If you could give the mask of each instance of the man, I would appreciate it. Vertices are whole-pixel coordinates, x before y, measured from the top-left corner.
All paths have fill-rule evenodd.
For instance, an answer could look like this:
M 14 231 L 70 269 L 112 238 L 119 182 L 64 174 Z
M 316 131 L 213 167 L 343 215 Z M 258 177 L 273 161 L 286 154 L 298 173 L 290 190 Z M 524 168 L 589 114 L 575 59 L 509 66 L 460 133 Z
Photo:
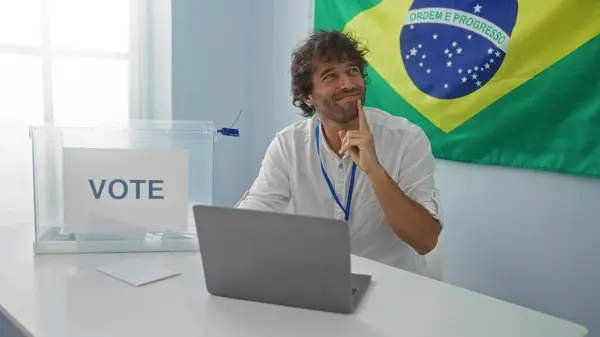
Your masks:
M 294 51 L 291 68 L 293 103 L 302 110 L 305 119 L 286 128 L 278 133 L 266 152 L 259 174 L 251 188 L 236 207 L 277 212 L 285 210 L 291 199 L 296 214 L 343 219 L 347 221 L 350 229 L 352 253 L 373 260 L 420 274 L 427 274 L 427 267 L 423 256 L 436 247 L 441 228 L 441 211 L 434 179 L 434 163 L 428 139 L 422 130 L 405 119 L 393 116 L 380 110 L 362 106 L 366 96 L 366 50 L 351 36 L 335 31 L 317 31 Z

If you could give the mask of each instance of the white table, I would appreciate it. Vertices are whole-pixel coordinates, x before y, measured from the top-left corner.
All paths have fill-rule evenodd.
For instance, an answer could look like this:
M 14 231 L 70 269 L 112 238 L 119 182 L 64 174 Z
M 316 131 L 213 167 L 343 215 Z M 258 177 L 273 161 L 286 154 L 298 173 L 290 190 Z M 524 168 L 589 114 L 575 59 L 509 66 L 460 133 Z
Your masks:
M 329 313 L 214 297 L 206 293 L 199 253 L 171 253 L 60 255 L 33 256 L 31 246 L 33 236 L 31 226 L 18 225 L 0 228 L 0 311 L 28 336 L 44 337 L 195 336 L 371 336 L 427 336 L 462 337 L 505 336 L 583 337 L 589 332 L 582 326 L 456 287 L 357 257 L 352 259 L 354 271 L 373 275 L 373 283 L 355 314 L 347 315 Z M 134 256 L 141 256 L 183 273 L 175 278 L 136 288 L 96 271 L 95 267 Z

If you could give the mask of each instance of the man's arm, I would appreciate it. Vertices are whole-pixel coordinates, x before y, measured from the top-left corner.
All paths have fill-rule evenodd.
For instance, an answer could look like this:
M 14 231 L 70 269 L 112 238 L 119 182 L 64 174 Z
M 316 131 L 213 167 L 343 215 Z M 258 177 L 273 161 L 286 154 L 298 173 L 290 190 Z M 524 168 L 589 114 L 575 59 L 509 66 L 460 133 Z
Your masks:
M 245 193 L 243 197 L 235 207 L 237 208 L 250 209 L 265 211 L 280 212 L 284 211 L 289 203 L 291 196 L 287 161 L 281 139 L 277 135 L 270 144 L 263 159 L 259 173 L 252 185 L 249 191 Z
M 387 220 L 398 237 L 411 246 L 421 255 L 427 254 L 435 248 L 443 226 L 432 214 L 439 215 L 439 206 L 437 202 L 437 191 L 433 185 L 433 159 L 429 153 L 423 151 L 417 142 L 416 148 L 410 149 L 413 153 L 408 155 L 406 160 L 415 155 L 420 154 L 424 156 L 405 168 L 407 172 L 401 172 L 402 178 L 398 185 L 389 175 L 381 165 L 367 175 L 369 179 Z M 414 196 L 408 196 L 399 186 L 405 186 L 414 192 Z M 430 200 L 432 193 L 428 191 L 433 191 L 434 197 Z M 425 208 L 424 203 L 430 207 Z M 414 199 L 420 200 L 422 204 Z
M 388 174 L 385 169 L 379 162 L 376 154 L 374 142 L 362 105 L 359 99 L 357 106 L 359 117 L 359 129 L 339 133 L 342 140 L 342 147 L 340 154 L 350 151 L 353 159 L 361 169 L 368 177 L 383 211 L 385 217 L 398 237 L 411 246 L 421 255 L 425 255 L 435 248 L 443 225 L 439 220 L 441 214 L 437 192 L 434 181 L 434 170 L 435 164 L 429 141 L 422 129 L 414 136 L 406 154 L 402 159 L 400 170 L 400 176 L 397 184 Z

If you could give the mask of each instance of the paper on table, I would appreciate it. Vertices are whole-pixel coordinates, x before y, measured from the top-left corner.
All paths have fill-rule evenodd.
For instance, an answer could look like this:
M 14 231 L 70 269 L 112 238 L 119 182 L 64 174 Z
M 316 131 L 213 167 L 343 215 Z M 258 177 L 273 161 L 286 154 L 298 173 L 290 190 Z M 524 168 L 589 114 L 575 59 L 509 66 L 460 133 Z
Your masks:
M 104 266 L 97 267 L 96 270 L 125 282 L 134 286 L 140 286 L 180 275 L 180 273 L 173 271 L 153 262 L 137 258 L 115 262 Z

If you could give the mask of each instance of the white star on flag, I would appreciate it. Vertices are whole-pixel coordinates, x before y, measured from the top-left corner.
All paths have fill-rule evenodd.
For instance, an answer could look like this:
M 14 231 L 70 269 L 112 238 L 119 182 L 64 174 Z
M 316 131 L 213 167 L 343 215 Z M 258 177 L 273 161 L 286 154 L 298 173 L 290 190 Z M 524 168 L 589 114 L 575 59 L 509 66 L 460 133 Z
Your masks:
M 482 7 L 482 5 L 481 7 L 478 3 L 474 8 L 474 12 L 477 13 L 479 13 L 481 11 Z
M 429 44 L 425 47 L 427 39 L 414 41 L 414 45 L 403 50 L 405 58 L 411 61 L 405 61 L 406 65 L 410 65 L 422 75 L 421 69 L 425 70 L 425 76 L 433 75 L 433 69 L 426 67 L 425 61 L 436 61 L 438 67 L 442 65 L 438 62 L 445 60 L 440 58 L 440 50 L 446 55 L 445 62 L 448 72 L 436 72 L 435 76 L 429 77 L 429 80 L 437 80 L 438 86 L 443 86 L 444 90 L 442 96 L 460 94 L 465 90 L 470 92 L 478 89 L 488 82 L 501 64 L 501 60 L 496 64 L 497 59 L 501 59 L 506 55 L 503 50 L 494 45 L 489 44 L 481 47 L 476 46 L 479 50 L 467 47 L 463 48 L 458 44 L 473 43 L 479 42 L 480 37 L 471 42 L 476 33 L 467 31 L 463 35 L 452 37 L 443 36 L 430 31 L 431 39 L 445 43 L 434 46 Z M 425 54 L 425 49 L 433 47 L 433 59 Z M 476 13 L 482 12 L 482 5 L 478 2 L 474 9 Z M 481 57 L 470 59 L 472 52 L 479 53 Z M 458 76 L 454 77 L 450 68 L 455 69 Z M 456 88 L 460 89 L 455 93 L 450 92 Z M 465 36 L 468 41 L 460 40 Z M 445 78 L 437 78 L 446 75 L 450 75 Z M 463 60 L 464 56 L 468 59 Z M 435 68 L 439 70 L 444 68 Z
M 410 29 L 414 29 L 414 25 L 412 25 L 411 24 Z

